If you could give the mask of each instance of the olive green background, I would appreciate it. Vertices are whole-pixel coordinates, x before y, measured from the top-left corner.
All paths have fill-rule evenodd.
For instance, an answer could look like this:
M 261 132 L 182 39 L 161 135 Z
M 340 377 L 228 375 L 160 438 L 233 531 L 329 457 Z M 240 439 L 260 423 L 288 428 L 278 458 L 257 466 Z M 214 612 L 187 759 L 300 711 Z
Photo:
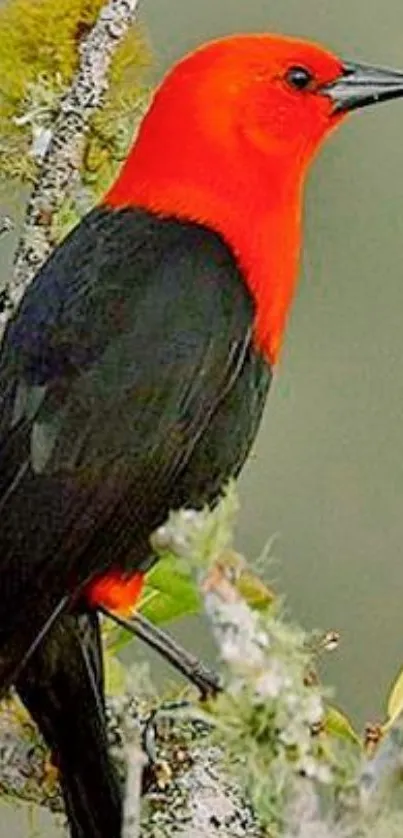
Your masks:
M 339 629 L 343 638 L 339 649 L 326 663 L 325 678 L 336 686 L 336 699 L 359 724 L 382 713 L 387 687 L 403 662 L 403 419 L 403 274 L 401 260 L 403 244 L 403 101 L 359 112 L 333 136 L 314 165 L 306 190 L 304 251 L 298 295 L 292 313 L 285 346 L 257 445 L 240 483 L 242 502 L 238 542 L 253 559 L 271 537 L 273 562 L 264 572 L 287 596 L 289 611 L 307 626 Z M 143 0 L 141 15 L 149 31 L 157 57 L 157 75 L 186 50 L 208 38 L 235 31 L 281 31 L 319 40 L 345 57 L 403 67 L 403 7 L 399 0 L 370 4 L 365 0 L 337 3 L 318 0 L 265 2 L 257 0 Z M 1 823 L 0 835 L 26 836 L 28 823 L 19 815 Z M 198 621 L 187 621 L 186 641 L 205 653 Z M 4 278 L 8 255 L 2 242 L 0 274 Z

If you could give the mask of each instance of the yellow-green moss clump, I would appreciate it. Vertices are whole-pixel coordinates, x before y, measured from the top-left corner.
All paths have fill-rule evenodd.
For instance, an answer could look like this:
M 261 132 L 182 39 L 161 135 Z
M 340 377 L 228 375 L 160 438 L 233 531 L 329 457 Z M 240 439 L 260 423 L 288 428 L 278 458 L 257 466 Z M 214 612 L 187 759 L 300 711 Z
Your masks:
M 68 86 L 78 65 L 80 43 L 92 27 L 105 0 L 9 0 L 0 11 L 0 176 L 16 178 L 22 182 L 31 181 L 35 174 L 35 157 L 32 153 L 32 145 L 38 132 L 50 127 L 57 112 L 60 96 Z M 95 117 L 87 139 L 84 162 L 94 181 L 109 180 L 114 163 L 122 156 L 127 139 L 124 117 L 134 112 L 144 92 L 144 70 L 150 63 L 150 51 L 144 37 L 134 26 L 116 52 L 110 69 L 110 85 L 103 110 Z

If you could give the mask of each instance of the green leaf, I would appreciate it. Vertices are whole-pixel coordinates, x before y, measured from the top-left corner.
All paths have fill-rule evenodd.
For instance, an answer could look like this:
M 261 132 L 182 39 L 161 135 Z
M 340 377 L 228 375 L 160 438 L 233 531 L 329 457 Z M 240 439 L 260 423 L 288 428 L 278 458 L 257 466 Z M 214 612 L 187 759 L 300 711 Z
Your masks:
M 383 729 L 386 729 L 392 725 L 401 714 L 403 710 L 403 669 L 402 669 L 395 680 L 390 692 L 387 703 L 387 709 L 388 719 Z
M 142 614 L 155 624 L 159 625 L 187 615 L 198 613 L 200 609 L 200 600 L 197 589 L 190 572 L 184 567 L 184 563 L 173 557 L 169 557 L 162 560 L 153 568 L 147 576 L 145 589 L 139 607 Z
M 275 592 L 254 574 L 245 568 L 240 575 L 236 583 L 236 587 L 238 591 L 250 607 L 259 610 L 264 611 L 272 605 L 276 597 Z
M 329 706 L 327 710 L 325 718 L 324 727 L 325 731 L 331 735 L 338 736 L 356 744 L 362 745 L 361 739 L 352 726 L 348 718 L 339 710 L 333 706 Z

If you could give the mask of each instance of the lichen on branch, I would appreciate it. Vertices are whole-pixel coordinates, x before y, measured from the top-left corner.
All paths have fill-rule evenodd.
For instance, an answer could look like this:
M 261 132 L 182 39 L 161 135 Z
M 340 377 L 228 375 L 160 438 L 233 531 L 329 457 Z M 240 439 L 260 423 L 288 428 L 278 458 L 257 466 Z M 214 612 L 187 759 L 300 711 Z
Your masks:
M 20 182 L 33 183 L 38 172 L 51 128 L 57 115 L 61 97 L 66 94 L 79 67 L 81 49 L 106 0 L 59 0 L 58 4 L 50 0 L 9 0 L 0 8 L 0 74 L 2 81 L 0 93 L 0 180 L 12 178 Z M 144 84 L 143 75 L 151 60 L 151 54 L 144 32 L 137 26 L 129 26 L 125 35 L 112 54 L 108 78 L 108 88 L 103 98 L 102 109 L 94 115 L 87 132 L 85 153 L 91 162 L 91 171 L 100 165 L 99 156 L 106 156 L 105 140 L 116 142 L 116 133 L 120 133 L 120 123 L 126 112 L 132 111 L 143 94 Z
M 80 181 L 85 143 L 93 117 L 104 101 L 111 74 L 111 62 L 135 20 L 139 0 L 110 0 L 101 9 L 95 23 L 89 30 L 76 34 L 77 67 L 67 89 L 68 72 L 75 67 L 68 59 L 68 54 L 53 61 L 54 76 L 34 76 L 25 91 L 25 97 L 41 86 L 43 100 L 50 97 L 49 109 L 51 116 L 58 115 L 42 126 L 46 134 L 42 134 L 42 148 L 37 135 L 36 143 L 39 148 L 40 163 L 27 209 L 23 231 L 15 256 L 15 271 L 5 290 L 5 312 L 2 317 L 3 324 L 9 312 L 15 308 L 29 282 L 55 245 L 53 222 L 73 184 Z M 59 102 L 57 95 L 54 102 L 50 96 L 50 90 L 57 93 L 58 82 L 63 95 Z M 32 5 L 36 11 L 43 9 L 44 0 L 34 0 Z M 98 2 L 83 4 L 94 9 L 102 5 Z M 127 69 L 128 57 L 127 53 L 122 57 L 123 67 Z M 98 137 L 103 123 L 102 118 L 98 124 Z M 22 129 L 21 116 L 16 127 Z M 88 23 L 83 14 L 83 25 Z M 118 71 L 115 66 L 115 79 Z M 30 119 L 35 119 L 31 112 Z M 24 0 L 13 0 L 20 3 Z

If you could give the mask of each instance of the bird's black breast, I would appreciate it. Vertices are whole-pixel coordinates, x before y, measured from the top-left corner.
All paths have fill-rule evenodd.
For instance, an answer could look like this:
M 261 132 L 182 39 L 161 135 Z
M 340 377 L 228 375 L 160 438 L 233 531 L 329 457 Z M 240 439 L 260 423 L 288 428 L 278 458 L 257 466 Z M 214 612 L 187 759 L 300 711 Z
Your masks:
M 38 558 L 42 574 L 57 565 L 59 584 L 76 584 L 114 564 L 132 568 L 149 562 L 148 538 L 153 528 L 164 520 L 170 508 L 214 501 L 223 483 L 240 470 L 256 434 L 271 377 L 271 369 L 253 345 L 254 304 L 233 253 L 220 236 L 200 224 L 159 217 L 145 211 L 96 209 L 73 231 L 38 274 L 7 329 L 0 358 L 0 398 L 2 409 L 0 428 L 0 504 L 9 515 L 0 530 L 0 548 L 4 565 L 23 563 L 28 577 Z M 22 502 L 28 524 L 14 538 Z

